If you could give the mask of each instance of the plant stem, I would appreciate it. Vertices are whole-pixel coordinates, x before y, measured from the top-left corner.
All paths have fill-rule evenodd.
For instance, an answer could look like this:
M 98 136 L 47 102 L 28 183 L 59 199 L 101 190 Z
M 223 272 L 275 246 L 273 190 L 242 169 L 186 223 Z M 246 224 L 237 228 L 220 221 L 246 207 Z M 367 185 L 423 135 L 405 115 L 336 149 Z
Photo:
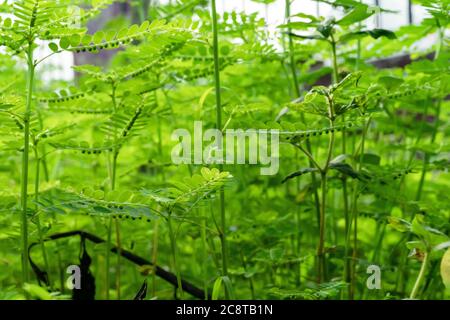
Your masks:
M 120 225 L 119 220 L 115 219 L 114 223 L 115 225 L 116 240 L 116 244 L 118 248 L 117 260 L 116 264 L 117 268 L 116 273 L 116 284 L 117 296 L 117 300 L 120 300 L 121 292 L 121 285 L 120 281 L 121 277 L 121 246 Z M 111 186 L 111 190 L 115 191 L 116 182 L 117 162 L 118 154 L 118 150 L 116 150 L 113 156 L 112 175 Z M 109 233 L 111 233 L 111 230 L 109 230 Z
M 113 220 L 112 216 L 109 216 L 108 224 L 107 229 L 107 238 L 106 243 L 105 264 L 106 270 L 105 274 L 106 292 L 106 300 L 109 300 L 110 296 L 109 294 L 110 278 L 110 253 L 112 233 L 112 228 Z M 110 185 L 111 190 L 114 190 L 115 186 L 116 156 L 116 151 L 114 146 L 113 152 L 113 165 L 111 165 L 111 161 L 110 154 L 107 158 L 107 162 Z M 115 96 L 116 86 L 112 83 L 112 91 L 111 96 L 113 107 L 114 112 L 116 112 L 116 101 Z M 115 140 L 116 132 L 114 132 L 114 144 L 115 146 Z
M 415 283 L 409 298 L 411 299 L 415 299 L 417 295 L 421 285 L 425 277 L 426 269 L 428 262 L 429 257 L 429 253 L 427 252 L 425 252 L 420 271 L 419 272 L 418 276 Z
M 358 223 L 358 208 L 357 204 L 359 180 L 356 179 L 352 197 L 352 203 L 353 237 L 353 244 L 352 261 L 351 265 L 350 270 L 345 270 L 347 271 L 346 278 L 350 276 L 351 283 L 349 287 L 349 299 L 353 299 L 354 297 L 356 283 L 355 282 L 356 267 L 357 249 L 358 241 L 357 243 Z M 371 122 L 371 118 L 370 116 L 365 124 L 363 129 L 360 148 L 359 151 L 359 157 L 357 170 L 360 171 L 362 167 L 363 157 L 365 150 L 365 143 L 367 132 Z M 350 229 L 346 239 L 345 251 L 348 253 L 350 246 Z M 348 227 L 351 228 L 352 224 Z
M 158 249 L 159 226 L 159 220 L 156 220 L 154 224 L 152 246 L 152 261 L 154 265 L 157 265 Z M 156 297 L 156 272 L 152 272 L 152 297 Z
M 294 145 L 301 150 L 308 158 L 313 167 L 315 167 L 320 171 L 322 171 L 322 169 L 315 159 L 314 158 L 307 149 L 303 148 L 301 145 L 297 144 Z
M 49 267 L 47 255 L 45 246 L 45 242 L 43 240 L 43 235 L 41 226 L 40 219 L 38 212 L 39 191 L 40 175 L 40 159 L 38 154 L 37 145 L 35 145 L 34 151 L 36 162 L 36 166 L 35 189 L 35 203 L 36 203 L 35 207 L 36 215 L 35 220 L 36 218 L 36 224 L 38 232 L 38 236 L 44 261 L 45 269 L 47 272 L 48 278 L 49 276 Z
M 423 166 L 421 171 L 421 175 L 418 188 L 416 195 L 416 201 L 420 200 L 422 195 L 422 191 L 424 186 L 426 175 L 428 168 L 429 159 L 430 157 L 428 153 L 425 153 L 423 162 Z M 442 28 L 438 27 L 438 36 L 437 47 L 434 59 L 435 62 L 439 58 L 442 46 L 443 46 L 444 36 Z M 441 108 L 441 98 L 437 102 L 436 122 L 433 131 L 431 142 L 432 143 L 434 142 L 437 134 L 439 124 L 439 120 Z
M 109 294 L 110 274 L 110 256 L 111 238 L 112 220 L 113 220 L 112 216 L 110 216 L 108 222 L 108 226 L 107 230 L 108 230 L 107 236 L 106 247 L 105 264 L 106 270 L 105 276 L 106 290 L 106 300 L 109 300 L 110 296 Z
M 332 39 L 330 43 L 332 50 L 332 55 L 333 73 L 333 83 L 335 84 L 339 82 L 339 77 L 337 60 L 336 47 L 336 43 L 334 39 Z
M 207 264 L 205 263 L 207 259 L 207 250 L 206 229 L 206 213 L 205 215 L 202 209 L 202 213 L 201 215 L 203 219 L 202 218 L 201 229 L 201 233 L 202 253 L 203 266 L 202 270 L 204 273 L 203 278 L 204 276 L 203 287 L 205 298 L 205 300 L 208 300 L 208 284 L 206 274 L 207 276 Z
M 120 227 L 119 222 L 116 218 L 115 222 L 116 240 L 117 247 L 118 249 L 117 260 L 116 281 L 116 285 L 117 295 L 116 300 L 120 300 L 121 296 L 121 281 L 120 283 L 121 277 L 121 246 Z
M 294 83 L 296 98 L 300 98 L 301 94 L 295 66 L 295 56 L 293 39 L 291 35 L 291 30 L 289 27 L 288 29 L 289 51 L 290 67 L 292 75 L 292 79 Z M 320 206 L 319 195 L 316 187 L 317 181 L 316 173 L 312 172 L 311 175 L 311 180 L 313 187 L 314 193 L 313 195 L 315 204 L 317 221 L 320 229 Z M 309 138 L 305 142 L 307 152 L 308 152 L 309 163 L 310 167 L 317 166 L 315 167 L 320 168 L 314 160 L 313 161 L 311 144 Z M 290 21 L 290 0 L 285 0 L 285 18 L 288 24 Z M 301 122 L 306 123 L 305 117 L 303 113 L 301 113 Z
M 115 220 L 114 223 L 115 227 L 116 239 L 116 244 L 119 251 L 117 255 L 116 272 L 116 289 L 117 295 L 116 299 L 120 301 L 121 293 L 121 285 L 120 281 L 121 277 L 121 248 L 120 225 L 118 220 Z M 116 136 L 117 132 L 114 129 L 114 145 L 113 152 L 112 165 L 113 166 L 109 165 L 109 171 L 110 187 L 111 191 L 114 191 L 116 187 L 117 163 L 117 159 L 119 154 L 119 150 L 116 146 L 117 142 Z M 106 299 L 109 300 L 109 277 L 110 257 L 111 239 L 113 219 L 110 215 L 108 226 L 108 232 L 106 246 L 106 254 L 105 258 L 106 262 Z M 116 97 L 117 85 L 114 81 L 111 84 L 111 98 L 114 112 L 117 112 L 117 104 Z M 110 164 L 110 158 L 107 163 Z
M 171 213 L 168 214 L 167 221 L 168 227 L 172 253 L 173 263 L 176 275 L 178 289 L 180 293 L 180 298 L 183 298 L 183 290 L 182 285 L 181 276 L 178 264 L 177 263 L 177 257 L 176 242 L 175 235 L 173 231 Z
M 324 278 L 325 268 L 324 250 L 325 234 L 325 213 L 326 201 L 327 189 L 326 191 L 327 185 L 327 178 L 325 173 L 321 173 L 321 187 L 322 193 L 320 210 L 319 229 L 319 241 L 317 251 L 318 264 L 317 265 L 317 278 L 318 283 L 322 283 Z
M 321 172 L 321 185 L 322 193 L 320 211 L 319 238 L 319 242 L 317 250 L 318 266 L 318 283 L 322 283 L 325 278 L 326 267 L 325 254 L 326 210 L 327 186 L 327 175 L 333 152 L 335 140 L 335 134 L 333 129 L 330 134 L 330 139 L 329 141 L 326 162 Z M 334 103 L 331 97 L 328 97 L 328 108 L 330 123 L 330 127 L 333 128 L 334 126 Z
M 21 259 L 22 263 L 22 279 L 24 283 L 28 281 L 29 277 L 28 272 L 28 261 L 27 257 L 28 247 L 28 227 L 27 208 L 28 186 L 28 180 L 29 168 L 28 164 L 29 158 L 29 148 L 30 118 L 32 102 L 33 88 L 35 69 L 33 54 L 34 53 L 33 42 L 29 40 L 27 54 L 27 64 L 28 68 L 27 73 L 27 89 L 26 108 L 24 116 L 24 147 L 22 161 L 21 197 L 21 219 L 22 253 Z
M 217 22 L 216 1 L 212 0 L 211 3 L 211 7 L 213 30 L 213 44 L 214 66 L 215 89 L 216 97 L 216 128 L 221 130 L 222 126 L 222 118 L 221 111 L 222 113 L 221 96 L 220 71 L 219 51 L 218 30 Z M 226 228 L 225 203 L 225 197 L 224 188 L 222 187 L 219 191 L 219 205 L 221 220 L 221 224 L 220 237 L 222 249 L 222 275 L 227 277 L 228 273 L 228 262 L 227 243 L 226 239 L 227 235 Z M 218 170 L 222 171 L 224 165 L 220 165 Z

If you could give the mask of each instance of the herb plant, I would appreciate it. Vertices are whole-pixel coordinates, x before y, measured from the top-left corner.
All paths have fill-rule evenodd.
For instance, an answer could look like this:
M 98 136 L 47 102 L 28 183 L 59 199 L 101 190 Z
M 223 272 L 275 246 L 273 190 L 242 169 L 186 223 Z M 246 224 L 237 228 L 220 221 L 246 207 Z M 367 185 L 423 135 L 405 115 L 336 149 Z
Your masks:
M 449 254 L 450 241 L 448 117 L 448 44 L 449 0 L 416 0 L 429 14 L 419 25 L 404 26 L 396 30 L 369 27 L 369 20 L 390 8 L 371 7 L 359 1 L 316 1 L 331 4 L 337 14 L 330 18 L 293 11 L 292 0 L 283 0 L 285 21 L 273 31 L 268 26 L 270 0 L 254 0 L 265 6 L 265 13 L 217 12 L 216 0 L 180 0 L 161 5 L 151 1 L 127 1 L 132 14 L 126 17 L 108 17 L 108 9 L 122 0 L 16 0 L 0 4 L 0 187 L 0 299 L 307 299 L 448 299 L 450 287 Z M 219 140 L 225 139 L 225 130 L 278 130 L 280 142 L 280 171 L 272 176 L 261 175 L 257 164 L 188 162 L 176 164 L 171 160 L 173 130 L 192 127 L 195 121 L 220 131 Z M 65 52 L 84 57 L 92 64 L 76 64 L 74 80 L 46 79 L 49 59 Z M 85 278 L 81 291 L 69 291 L 66 284 L 68 266 L 79 265 Z M 381 288 L 371 288 L 367 272 L 374 266 L 381 270 Z M 89 26 L 104 14 L 109 21 L 95 33 Z M 423 50 L 416 45 L 425 39 L 436 41 Z M 408 62 L 397 63 L 399 51 Z

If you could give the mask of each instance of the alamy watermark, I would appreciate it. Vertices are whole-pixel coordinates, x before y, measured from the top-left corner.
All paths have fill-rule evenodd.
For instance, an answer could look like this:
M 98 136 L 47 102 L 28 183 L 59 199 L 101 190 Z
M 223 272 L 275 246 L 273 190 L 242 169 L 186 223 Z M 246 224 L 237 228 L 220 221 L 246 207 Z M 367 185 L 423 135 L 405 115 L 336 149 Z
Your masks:
M 227 129 L 223 132 L 218 129 L 208 129 L 203 132 L 203 125 L 202 121 L 195 121 L 194 124 L 193 136 L 187 129 L 177 129 L 172 134 L 172 140 L 180 142 L 172 149 L 171 156 L 173 164 L 240 164 L 261 165 L 260 171 L 261 175 L 274 175 L 278 173 L 279 167 L 279 130 L 271 129 Z
M 75 289 L 80 290 L 81 288 L 81 270 L 79 266 L 77 265 L 71 265 L 67 268 L 66 273 L 71 274 L 67 279 L 66 282 L 67 287 L 71 290 Z
M 379 266 L 375 265 L 371 265 L 367 267 L 367 274 L 372 274 L 367 278 L 366 285 L 369 290 L 374 290 L 374 289 L 378 290 L 381 289 L 381 270 Z

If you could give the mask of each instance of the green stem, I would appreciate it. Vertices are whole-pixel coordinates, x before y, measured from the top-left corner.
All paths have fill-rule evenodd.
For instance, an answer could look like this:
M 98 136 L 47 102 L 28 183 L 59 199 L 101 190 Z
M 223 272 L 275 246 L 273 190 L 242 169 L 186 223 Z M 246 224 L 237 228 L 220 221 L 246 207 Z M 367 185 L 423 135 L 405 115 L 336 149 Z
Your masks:
M 293 39 L 291 35 L 291 30 L 292 29 L 288 28 L 289 51 L 290 67 L 292 75 L 292 79 L 294 83 L 296 98 L 299 98 L 301 95 L 295 64 L 295 56 Z M 313 186 L 314 196 L 313 194 L 316 211 L 316 215 L 318 224 L 320 225 L 320 203 L 318 191 L 315 187 L 317 183 L 317 179 L 316 175 L 313 171 L 311 174 L 311 181 Z M 313 161 L 311 144 L 309 139 L 305 140 L 306 149 L 308 152 L 309 163 L 310 167 L 316 166 L 317 168 L 321 168 Z M 290 21 L 290 0 L 285 0 L 285 17 L 288 24 Z M 305 115 L 301 112 L 301 122 L 306 123 Z
M 419 291 L 421 285 L 425 277 L 426 269 L 428 263 L 429 257 L 429 253 L 427 252 L 425 252 L 420 271 L 417 278 L 411 293 L 410 295 L 410 299 L 415 299 Z
M 318 282 L 321 283 L 325 278 L 326 267 L 325 254 L 325 243 L 326 221 L 326 209 L 327 187 L 327 175 L 333 152 L 335 140 L 335 134 L 333 129 L 330 134 L 330 139 L 329 141 L 326 162 L 321 172 L 321 185 L 322 193 L 320 210 L 319 237 L 319 242 L 317 250 L 318 264 Z M 330 127 L 334 128 L 334 119 L 335 115 L 334 108 L 334 103 L 331 97 L 328 97 L 328 110 L 330 122 Z
M 214 66 L 215 91 L 216 95 L 216 128 L 221 130 L 222 126 L 222 112 L 221 95 L 220 72 L 219 50 L 218 29 L 217 23 L 216 0 L 211 0 L 211 7 L 213 30 L 213 44 Z M 227 277 L 228 273 L 228 264 L 227 241 L 226 223 L 225 208 L 225 197 L 224 188 L 222 187 L 219 191 L 219 205 L 221 220 L 221 224 L 220 237 L 222 249 L 222 275 Z M 218 170 L 222 171 L 224 165 L 220 165 Z
M 416 195 L 416 201 L 419 201 L 421 198 L 424 185 L 428 168 L 429 158 L 429 154 L 425 153 L 424 157 L 423 166 L 421 171 L 421 175 L 418 188 Z M 444 32 L 442 28 L 438 27 L 438 34 L 437 47 L 434 59 L 435 62 L 439 58 L 443 44 L 444 38 Z M 436 122 L 433 131 L 431 142 L 432 143 L 434 142 L 436 137 L 439 125 L 439 121 L 441 105 L 441 101 L 440 98 L 437 102 Z
M 357 41 L 357 50 L 356 61 L 355 68 L 357 72 L 359 69 L 359 65 L 361 58 L 361 39 L 358 38 Z M 362 24 L 360 21 L 358 24 L 358 31 L 360 31 L 362 26 Z M 362 0 L 358 1 L 361 3 L 362 3 Z
M 204 274 L 203 288 L 205 297 L 205 300 L 208 300 L 208 283 L 206 275 L 207 275 L 207 265 L 208 264 L 204 263 L 207 259 L 207 247 L 206 226 L 206 215 L 202 209 L 202 216 L 201 231 L 202 255 L 203 265 L 202 270 Z
M 116 276 L 116 299 L 120 301 L 121 295 L 121 246 L 120 225 L 118 219 L 113 222 L 115 226 L 116 242 L 119 251 L 117 256 L 116 269 L 117 267 Z M 112 166 L 110 166 L 109 174 L 110 176 L 110 185 L 111 191 L 114 191 L 116 187 L 117 165 L 117 160 L 119 155 L 119 151 L 116 146 L 117 142 L 116 136 L 117 132 L 114 132 L 114 146 L 113 151 Z M 109 277 L 110 255 L 111 242 L 112 226 L 112 217 L 110 217 L 108 227 L 108 232 L 106 248 L 106 282 L 107 290 L 106 299 L 109 300 Z M 117 84 L 113 81 L 111 84 L 111 96 L 113 107 L 114 112 L 117 112 L 117 103 L 116 98 Z
M 156 220 L 154 224 L 153 234 L 152 247 L 152 261 L 154 265 L 157 265 L 158 255 L 158 248 L 159 228 L 159 220 Z M 156 272 L 152 272 L 152 297 L 156 297 Z
M 440 27 L 438 27 L 438 41 L 436 47 L 436 51 L 435 55 L 434 60 L 437 60 L 439 57 L 442 50 L 444 39 L 445 34 L 444 31 L 445 31 L 444 28 Z
M 332 39 L 332 41 L 330 43 L 332 51 L 332 55 L 333 71 L 333 83 L 335 83 L 335 84 L 339 82 L 339 77 L 337 60 L 336 47 L 336 43 L 334 39 Z
M 118 250 L 117 259 L 116 284 L 117 295 L 116 299 L 120 301 L 121 295 L 121 246 L 120 227 L 119 222 L 116 218 L 115 222 L 116 240 L 116 242 Z
M 106 271 L 105 275 L 106 293 L 106 300 L 109 300 L 110 296 L 109 294 L 110 278 L 110 256 L 111 240 L 112 220 L 113 220 L 112 216 L 109 217 L 108 226 L 107 230 L 108 228 L 106 247 L 105 263 Z
M 37 145 L 35 145 L 34 151 L 36 162 L 36 166 L 35 189 L 35 203 L 36 203 L 35 207 L 36 215 L 35 220 L 36 218 L 36 224 L 38 232 L 38 237 L 40 244 L 44 260 L 45 270 L 46 270 L 48 275 L 49 275 L 49 267 L 47 255 L 45 246 L 45 242 L 43 240 L 43 235 L 41 226 L 40 219 L 38 212 L 39 191 L 40 177 L 40 160 L 37 149 Z
M 320 210 L 319 238 L 319 242 L 317 251 L 318 261 L 318 282 L 320 283 L 325 280 L 326 263 L 325 258 L 325 243 L 326 221 L 326 209 L 327 187 L 327 176 L 328 170 L 332 155 L 335 141 L 335 135 L 333 131 L 330 135 L 330 138 L 326 163 L 321 173 L 321 186 L 322 192 Z M 334 125 L 334 121 L 330 121 L 332 128 Z
M 325 237 L 325 213 L 327 189 L 327 178 L 325 173 L 321 173 L 321 187 L 322 193 L 320 210 L 319 229 L 319 241 L 317 251 L 318 264 L 317 265 L 317 275 L 318 283 L 322 283 L 324 279 L 325 267 L 325 259 L 324 255 L 325 255 L 324 249 Z
M 26 108 L 24 116 L 24 146 L 22 162 L 21 196 L 21 225 L 22 247 L 21 259 L 22 263 L 22 279 L 24 283 L 28 281 L 29 277 L 28 272 L 28 261 L 27 257 L 28 247 L 28 227 L 27 208 L 28 186 L 28 180 L 29 168 L 28 164 L 29 160 L 29 145 L 30 123 L 30 118 L 32 102 L 33 88 L 35 68 L 33 57 L 34 49 L 31 40 L 28 44 L 27 57 L 27 63 L 28 67 L 27 76 L 27 89 Z
M 295 144 L 295 146 L 301 150 L 308 158 L 311 164 L 311 167 L 315 167 L 320 171 L 322 171 L 322 168 L 320 166 L 308 150 L 304 148 L 300 145 L 299 144 Z
M 355 272 L 356 265 L 358 238 L 358 208 L 357 204 L 359 180 L 356 179 L 352 197 L 352 203 L 353 237 L 353 245 L 352 260 L 351 267 L 345 270 L 346 272 L 345 279 L 350 278 L 349 295 L 349 299 L 353 299 L 354 297 L 356 283 Z M 367 132 L 371 122 L 371 118 L 370 116 L 365 125 L 362 133 L 361 144 L 359 150 L 358 171 L 360 171 L 362 167 L 363 157 L 365 150 L 365 143 Z M 345 249 L 346 255 L 347 260 L 349 251 L 351 238 L 350 233 L 351 235 L 350 229 L 346 239 Z M 352 224 L 348 227 L 351 228 Z
M 343 194 L 342 192 L 343 200 L 343 205 L 345 224 L 345 238 L 347 238 L 350 232 L 350 227 L 348 203 L 348 193 L 347 180 L 345 175 L 342 180 Z M 332 41 L 330 42 L 331 48 L 333 71 L 333 84 L 337 84 L 339 81 L 339 77 L 337 60 L 336 41 L 332 35 Z M 349 275 L 348 271 L 350 267 L 348 259 L 346 259 L 344 263 L 344 279 L 349 280 Z M 346 133 L 345 128 L 342 132 L 342 154 L 346 154 Z M 361 52 L 360 40 L 358 40 L 357 59 L 357 70 Z M 345 121 L 345 117 L 343 115 L 343 121 Z
M 177 263 L 177 257 L 176 242 L 175 235 L 173 231 L 171 215 L 171 213 L 169 213 L 167 220 L 168 227 L 172 253 L 173 262 L 173 266 L 176 274 L 177 282 L 178 289 L 180 293 L 180 298 L 183 298 L 183 290 L 182 285 L 181 276 L 178 264 Z

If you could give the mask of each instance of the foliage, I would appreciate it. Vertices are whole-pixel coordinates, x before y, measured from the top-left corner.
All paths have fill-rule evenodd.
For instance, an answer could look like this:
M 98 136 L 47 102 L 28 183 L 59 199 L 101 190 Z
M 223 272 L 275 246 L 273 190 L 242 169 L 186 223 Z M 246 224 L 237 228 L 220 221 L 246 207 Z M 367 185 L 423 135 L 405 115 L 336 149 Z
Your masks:
M 285 22 L 272 32 L 258 13 L 228 12 L 211 17 L 211 0 L 182 0 L 150 7 L 141 1 L 131 1 L 134 13 L 128 26 L 113 22 L 94 32 L 88 27 L 116 1 L 107 0 L 19 0 L 12 6 L 0 5 L 0 45 L 0 273 L 0 299 L 69 299 L 70 295 L 59 278 L 78 257 L 78 238 L 51 239 L 54 234 L 82 229 L 107 241 L 83 247 L 91 254 L 90 269 L 96 278 L 96 299 L 172 299 L 174 285 L 176 298 L 189 298 L 183 280 L 191 280 L 206 297 L 240 299 L 445 299 L 449 297 L 449 180 L 448 111 L 449 55 L 445 36 L 448 26 L 448 1 L 415 0 L 430 14 L 420 25 L 405 26 L 395 31 L 368 27 L 368 20 L 386 8 L 374 8 L 356 1 L 324 1 L 339 10 L 340 16 L 328 18 L 290 11 L 289 2 Z M 274 176 L 260 176 L 259 166 L 236 164 L 173 164 L 171 133 L 178 128 L 192 129 L 194 121 L 202 121 L 205 128 L 280 130 L 280 171 Z M 50 80 L 45 77 L 49 57 L 63 53 L 105 59 L 101 67 L 93 63 L 72 66 L 76 76 L 72 81 Z M 380 265 L 383 284 L 381 290 L 367 290 L 365 273 L 369 265 Z M 155 264 L 140 266 L 141 275 L 121 258 L 121 249 L 136 253 Z M 406 66 L 377 67 L 378 58 L 386 59 L 403 52 L 412 59 Z M 47 274 L 49 285 L 43 284 L 35 267 L 26 259 L 32 243 L 37 266 Z M 421 50 L 415 44 L 434 33 L 436 43 Z M 171 284 L 157 277 L 156 269 L 173 273 Z M 254 0 L 264 6 L 274 1 Z M 106 62 L 105 50 L 113 57 Z

